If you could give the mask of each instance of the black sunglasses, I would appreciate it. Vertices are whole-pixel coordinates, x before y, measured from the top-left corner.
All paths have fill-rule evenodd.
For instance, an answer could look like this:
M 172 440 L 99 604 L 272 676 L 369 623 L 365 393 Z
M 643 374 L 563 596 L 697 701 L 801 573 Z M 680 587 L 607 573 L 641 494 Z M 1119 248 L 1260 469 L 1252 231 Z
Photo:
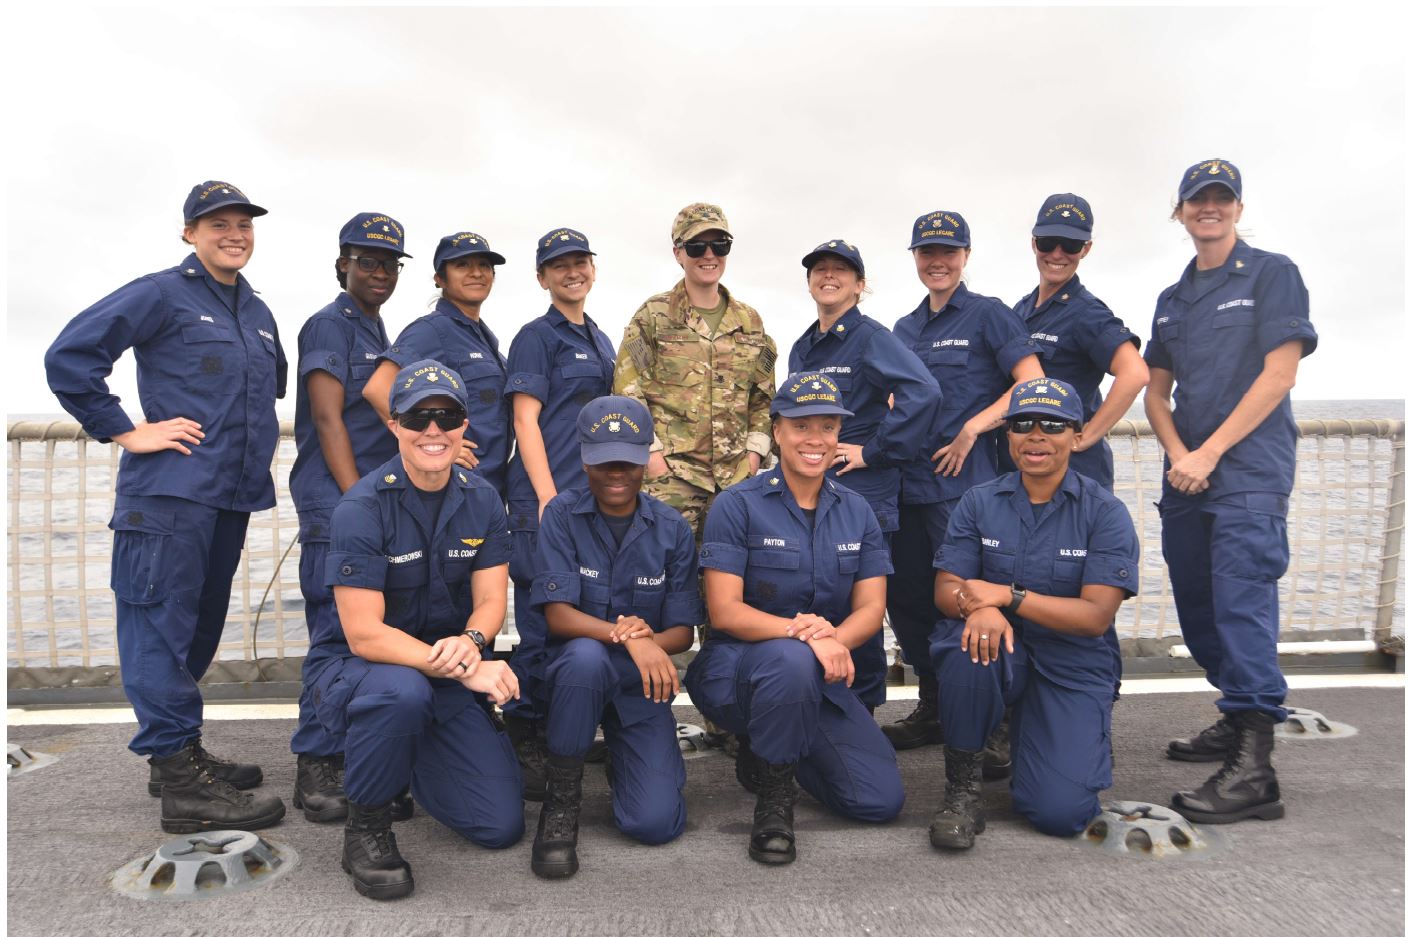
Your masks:
M 1018 418 L 1007 420 L 1007 427 L 1011 432 L 1024 435 L 1032 432 L 1035 427 L 1039 426 L 1045 435 L 1059 435 L 1063 433 L 1069 428 L 1073 429 L 1075 424 L 1070 421 L 1055 419 L 1046 419 Z
M 366 273 L 373 273 L 379 268 L 383 269 L 390 276 L 396 276 L 404 269 L 404 262 L 391 258 L 381 260 L 367 255 L 355 255 L 348 258 L 355 261 L 360 270 Z
M 688 257 L 693 258 L 703 257 L 707 249 L 712 249 L 716 257 L 725 257 L 731 252 L 732 238 L 705 241 L 699 240 L 692 240 L 684 242 L 682 246 Z
M 1037 250 L 1043 253 L 1054 251 L 1058 245 L 1067 255 L 1075 255 L 1080 253 L 1088 242 L 1075 239 L 1052 236 L 1035 237 L 1035 243 Z
M 466 418 L 466 410 L 456 408 L 436 408 L 414 409 L 394 416 L 399 425 L 413 432 L 421 432 L 426 430 L 432 421 L 444 432 L 448 433 L 463 426 Z

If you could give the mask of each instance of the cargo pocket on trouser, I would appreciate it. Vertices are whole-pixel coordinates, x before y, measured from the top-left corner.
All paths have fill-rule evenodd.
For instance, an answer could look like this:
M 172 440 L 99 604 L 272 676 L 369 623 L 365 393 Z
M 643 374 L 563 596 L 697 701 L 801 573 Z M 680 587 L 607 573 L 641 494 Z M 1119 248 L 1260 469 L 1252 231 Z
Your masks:
M 169 578 L 165 574 L 168 553 L 172 548 L 175 519 L 175 511 L 121 508 L 115 513 L 107 526 L 114 531 L 110 586 L 119 599 L 132 605 L 147 606 L 161 604 L 170 590 Z
M 357 686 L 367 670 L 367 663 L 360 658 L 350 657 L 328 661 L 313 678 L 312 703 L 317 719 L 330 736 L 345 736 L 348 724 L 348 705 Z

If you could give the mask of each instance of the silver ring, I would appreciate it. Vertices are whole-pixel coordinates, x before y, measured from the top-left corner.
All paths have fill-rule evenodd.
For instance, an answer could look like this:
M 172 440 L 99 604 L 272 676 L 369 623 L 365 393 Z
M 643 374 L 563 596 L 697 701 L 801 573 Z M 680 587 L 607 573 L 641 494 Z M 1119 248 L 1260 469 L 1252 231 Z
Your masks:
M 987 635 L 981 635 L 979 638 L 980 641 L 987 641 L 989 640 L 989 636 Z

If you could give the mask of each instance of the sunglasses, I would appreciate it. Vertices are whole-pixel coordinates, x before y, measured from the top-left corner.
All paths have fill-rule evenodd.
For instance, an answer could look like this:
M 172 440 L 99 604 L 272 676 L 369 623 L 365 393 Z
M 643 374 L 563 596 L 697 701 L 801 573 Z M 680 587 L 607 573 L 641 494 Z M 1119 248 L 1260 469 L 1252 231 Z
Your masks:
M 432 421 L 444 432 L 449 433 L 463 426 L 467 411 L 457 408 L 435 408 L 415 409 L 395 415 L 395 418 L 400 426 L 412 432 L 421 432 L 426 430 Z
M 359 269 L 366 273 L 373 273 L 379 268 L 384 270 L 388 276 L 396 276 L 404 269 L 404 263 L 393 258 L 381 260 L 370 256 L 363 255 L 349 256 L 350 261 L 355 261 Z
M 1080 253 L 1088 242 L 1075 239 L 1052 236 L 1035 237 L 1036 249 L 1040 252 L 1044 253 L 1053 252 L 1058 245 L 1067 255 L 1075 255 Z
M 1030 434 L 1038 425 L 1045 435 L 1059 435 L 1076 425 L 1072 422 L 1056 419 L 1044 419 L 1018 418 L 1007 420 L 1007 426 L 1010 432 L 1023 435 Z
M 711 249 L 716 257 L 723 257 L 728 255 L 731 249 L 732 241 L 731 237 L 717 240 L 703 241 L 691 240 L 685 242 L 681 245 L 688 257 L 697 259 L 704 256 L 706 249 Z

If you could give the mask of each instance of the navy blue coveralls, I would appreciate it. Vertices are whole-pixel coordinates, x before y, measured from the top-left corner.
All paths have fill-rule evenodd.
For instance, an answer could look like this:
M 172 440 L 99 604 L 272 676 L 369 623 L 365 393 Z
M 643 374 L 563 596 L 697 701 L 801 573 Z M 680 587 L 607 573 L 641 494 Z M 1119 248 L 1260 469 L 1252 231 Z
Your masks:
M 615 357 L 614 346 L 588 315 L 579 329 L 552 305 L 547 313 L 522 327 L 511 343 L 507 364 L 506 399 L 521 392 L 543 403 L 538 420 L 555 488 L 559 493 L 586 485 L 575 421 L 580 410 L 590 400 L 610 394 Z M 531 719 L 543 717 L 539 698 L 548 625 L 529 599 L 536 571 L 535 556 L 539 521 L 537 496 L 519 454 L 515 453 L 508 465 L 507 498 L 514 553 L 509 567 L 513 584 L 514 620 L 519 639 L 511 661 L 520 683 L 521 698 L 502 707 L 505 713 Z
M 669 701 L 657 703 L 645 697 L 640 672 L 626 648 L 583 637 L 569 639 L 547 635 L 545 690 L 550 699 L 547 718 L 547 747 L 553 755 L 581 758 L 590 747 L 598 724 L 602 724 L 613 767 L 613 816 L 620 831 L 640 841 L 655 844 L 673 840 L 684 830 L 686 815 L 683 791 L 686 776 Z M 693 531 L 678 512 L 642 491 L 637 512 L 619 548 L 588 489 L 580 488 L 561 493 L 545 508 L 537 546 L 537 573 L 532 586 L 532 604 L 540 616 L 548 603 L 564 602 L 591 616 L 613 623 L 619 615 L 640 617 L 658 634 L 679 625 L 691 628 L 703 621 Z
M 1220 711 L 1261 710 L 1283 721 L 1286 684 L 1277 662 L 1276 645 L 1279 629 L 1277 582 L 1290 563 L 1285 519 L 1294 478 L 1298 432 L 1288 395 L 1262 423 L 1221 458 L 1204 492 L 1189 497 L 1165 483 L 1160 508 L 1163 548 L 1184 640 L 1211 683 L 1221 691 Z M 1196 450 L 1223 423 L 1264 368 L 1264 356 L 1289 341 L 1300 341 L 1303 357 L 1315 351 L 1318 336 L 1310 322 L 1308 294 L 1297 268 L 1287 257 L 1253 248 L 1239 240 L 1223 266 L 1200 278 L 1192 261 L 1178 282 L 1160 294 L 1145 358 L 1149 367 L 1171 371 L 1175 377 L 1173 422 L 1188 451 Z
M 409 783 L 415 800 L 442 823 L 482 846 L 497 848 L 514 844 L 523 832 L 521 772 L 507 735 L 495 726 L 487 699 L 454 680 L 429 677 L 410 667 L 368 661 L 353 654 L 340 630 L 310 651 L 314 712 L 329 737 L 345 736 L 345 789 L 350 802 L 365 805 L 386 804 Z M 473 473 L 455 465 L 434 529 L 398 455 L 369 473 L 347 492 L 334 512 L 325 581 L 329 587 L 346 586 L 381 591 L 385 600 L 384 622 L 429 644 L 464 631 L 473 607 L 472 573 L 508 563 L 511 546 L 498 494 Z
M 854 819 L 881 822 L 894 818 L 903 806 L 904 794 L 894 750 L 866 708 L 884 700 L 883 650 L 869 642 L 851 653 L 857 671 L 853 686 L 825 682 L 821 665 L 807 643 L 791 638 L 744 642 L 714 628 L 687 670 L 686 683 L 693 703 L 711 720 L 731 732 L 749 735 L 753 752 L 769 764 L 796 763 L 799 784 L 828 808 Z M 866 499 L 828 478 L 821 489 L 813 527 L 776 468 L 720 492 L 706 520 L 699 565 L 743 577 L 743 602 L 766 613 L 788 618 L 800 613 L 818 614 L 837 626 L 850 615 L 852 586 L 858 581 L 889 574 L 892 568 L 881 530 Z M 872 653 L 880 657 L 880 668 L 863 658 Z
M 1117 659 L 1103 636 L 1079 636 L 1058 632 L 1007 612 L 1014 629 L 1015 651 L 1009 654 L 1002 643 L 997 662 L 983 667 L 959 646 L 964 622 L 941 618 L 930 649 L 939 682 L 940 715 L 948 745 L 963 751 L 981 751 L 1007 708 L 1011 706 L 1012 807 L 1045 833 L 1064 836 L 1079 833 L 1099 810 L 1098 792 L 1111 786 L 1110 725 Z M 960 577 L 1002 584 L 1018 583 L 1033 593 L 1076 598 L 1085 584 L 1116 586 L 1131 596 L 1137 592 L 1139 541 L 1127 509 L 1120 500 L 1090 479 L 1068 470 L 1050 503 L 1034 506 L 1015 471 L 973 488 L 961 498 L 933 565 Z
M 858 306 L 851 308 L 823 334 L 815 321 L 791 347 L 788 372 L 817 371 L 834 380 L 848 409 L 855 414 L 842 422 L 839 442 L 862 445 L 866 467 L 839 476 L 830 468 L 827 475 L 862 496 L 872 508 L 889 550 L 889 539 L 899 526 L 900 466 L 916 458 L 931 435 L 931 428 L 943 400 L 943 392 L 923 364 L 899 339 L 881 324 L 861 313 Z M 885 656 L 882 630 L 852 656 L 857 668 L 855 687 L 879 687 L 873 706 L 884 701 Z M 893 408 L 887 402 L 893 393 Z
M 498 339 L 483 321 L 472 320 L 447 299 L 441 298 L 432 312 L 415 320 L 405 327 L 391 347 L 382 352 L 381 359 L 393 361 L 399 369 L 423 359 L 433 359 L 458 372 L 463 380 L 468 399 L 468 427 L 464 436 L 478 445 L 474 452 L 479 461 L 475 470 L 505 501 L 507 464 L 512 443 L 511 418 L 504 391 L 507 376 L 506 361 L 500 352 Z
M 343 386 L 342 419 L 348 434 L 358 475 L 363 476 L 397 453 L 397 440 L 361 393 L 389 342 L 382 318 L 364 315 L 345 291 L 308 319 L 299 333 L 295 423 L 297 455 L 289 478 L 290 493 L 299 517 L 300 562 L 299 579 L 304 602 L 310 649 L 331 637 L 342 638 L 332 591 L 323 583 L 332 512 L 343 495 L 325 460 L 312 415 L 306 381 L 315 370 L 329 374 Z M 342 752 L 342 739 L 327 737 L 313 713 L 306 657 L 298 726 L 290 743 L 293 753 L 324 756 Z
M 232 288 L 215 281 L 192 252 L 179 266 L 136 279 L 77 315 L 62 331 L 45 356 L 48 384 L 64 408 L 97 440 L 105 443 L 135 427 L 105 383 L 115 361 L 130 347 L 134 351 L 143 418 L 152 423 L 183 416 L 200 424 L 206 437 L 186 455 L 171 449 L 143 455 L 122 451 L 111 527 L 114 531 L 111 584 L 116 597 L 117 640 L 124 690 L 138 717 L 139 729 L 128 747 L 135 753 L 165 758 L 200 737 L 203 704 L 197 684 L 214 657 L 223 628 L 250 512 L 274 506 L 275 496 L 270 467 L 279 432 L 273 401 L 285 393 L 287 366 L 272 313 L 241 274 Z
M 1013 383 L 1012 372 L 1020 360 L 1038 351 L 1016 317 L 1000 300 L 971 292 L 961 283 L 941 311 L 930 312 L 928 297 L 895 324 L 894 335 L 919 358 L 944 392 L 938 418 L 917 457 L 900 464 L 900 521 L 891 546 L 895 569 L 887 591 L 890 626 L 908 661 L 920 676 L 933 677 L 928 651 L 930 638 L 938 613 L 933 601 L 933 556 L 941 544 L 957 499 L 973 485 L 996 477 L 996 450 L 1007 442 L 1001 430 L 979 435 L 956 477 L 936 475 L 932 454 L 958 436 L 966 421 L 989 405 Z

